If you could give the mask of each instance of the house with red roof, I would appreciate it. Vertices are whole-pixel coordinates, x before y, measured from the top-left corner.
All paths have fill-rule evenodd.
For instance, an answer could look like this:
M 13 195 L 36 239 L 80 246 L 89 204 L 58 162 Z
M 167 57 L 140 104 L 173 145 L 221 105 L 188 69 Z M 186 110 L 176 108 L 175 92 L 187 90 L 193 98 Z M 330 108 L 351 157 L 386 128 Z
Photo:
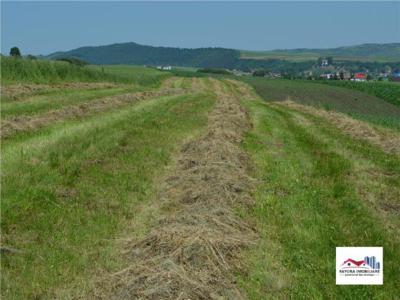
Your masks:
M 364 73 L 355 73 L 353 78 L 351 80 L 353 81 L 362 82 L 367 80 L 367 75 Z

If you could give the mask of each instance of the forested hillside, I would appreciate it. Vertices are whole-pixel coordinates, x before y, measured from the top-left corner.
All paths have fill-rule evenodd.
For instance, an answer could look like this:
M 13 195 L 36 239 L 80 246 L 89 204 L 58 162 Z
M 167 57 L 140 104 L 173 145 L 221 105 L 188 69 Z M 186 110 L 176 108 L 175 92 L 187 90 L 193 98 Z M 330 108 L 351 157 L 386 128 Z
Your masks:
M 233 66 L 237 61 L 240 55 L 239 51 L 231 49 L 219 48 L 200 48 L 196 49 L 164 47 L 158 47 L 146 46 L 131 42 L 131 43 L 114 44 L 110 45 L 94 47 L 84 47 L 65 52 L 57 52 L 48 56 L 50 58 L 73 57 L 79 58 L 92 64 L 120 64 L 143 65 L 166 65 L 183 66 L 206 67 L 224 67 Z
M 296 73 L 313 68 L 319 56 L 332 55 L 336 62 L 352 71 L 368 70 L 379 70 L 389 66 L 393 69 L 400 69 L 400 55 L 395 52 L 399 44 L 370 44 L 348 47 L 343 47 L 331 49 L 299 49 L 258 52 L 244 51 L 222 48 L 196 48 L 152 47 L 131 42 L 100 46 L 83 47 L 64 52 L 58 52 L 51 54 L 46 57 L 52 59 L 71 58 L 77 58 L 91 64 L 106 65 L 118 64 L 137 65 L 166 65 L 205 68 L 218 68 L 237 69 L 248 71 L 260 68 L 273 72 Z M 386 54 L 385 60 L 381 57 Z M 348 58 L 343 61 L 344 56 Z

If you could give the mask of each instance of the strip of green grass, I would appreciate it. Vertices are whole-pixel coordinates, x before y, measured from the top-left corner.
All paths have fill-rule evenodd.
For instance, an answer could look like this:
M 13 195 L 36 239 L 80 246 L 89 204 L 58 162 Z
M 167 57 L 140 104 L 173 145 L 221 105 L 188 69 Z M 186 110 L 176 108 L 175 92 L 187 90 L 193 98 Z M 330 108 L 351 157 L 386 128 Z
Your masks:
M 207 113 L 215 102 L 211 95 L 203 95 L 168 97 L 147 101 L 131 107 L 80 122 L 66 122 L 63 126 L 57 125 L 51 130 L 42 131 L 27 139 L 7 140 L 2 146 L 2 224 L 3 244 L 23 251 L 23 254 L 8 254 L 2 256 L 2 296 L 8 299 L 31 299 L 40 298 L 59 299 L 85 297 L 92 287 L 90 280 L 97 270 L 116 270 L 121 264 L 118 258 L 112 256 L 115 236 L 135 217 L 135 205 L 152 197 L 154 179 L 170 161 L 171 154 L 182 141 L 205 127 Z
M 127 65 L 113 65 L 99 66 L 93 65 L 88 67 L 94 70 L 101 71 L 105 74 L 116 76 L 130 82 L 145 86 L 158 86 L 162 80 L 167 78 L 171 76 L 171 72 L 162 71 L 149 67 L 143 67 Z
M 356 190 L 354 161 L 335 151 L 336 138 L 341 140 L 352 151 L 358 154 L 359 159 L 375 161 L 387 171 L 400 173 L 398 158 L 386 154 L 374 148 L 342 136 L 339 132 L 325 124 L 324 133 L 331 137 L 330 141 L 319 137 L 305 127 L 287 110 L 256 101 L 245 103 L 252 114 L 255 126 L 252 132 L 248 134 L 244 144 L 245 149 L 251 154 L 257 167 L 255 176 L 261 181 L 255 196 L 257 205 L 254 211 L 262 235 L 259 247 L 249 254 L 251 269 L 247 276 L 242 276 L 240 280 L 242 285 L 252 299 L 276 298 L 323 299 L 395 299 L 399 289 L 397 261 L 400 254 L 400 242 L 395 230 L 387 231 L 385 221 L 368 203 L 361 199 Z M 385 263 L 384 286 L 335 286 L 335 250 L 336 246 L 383 246 Z M 398 185 L 392 187 L 399 189 Z
M 2 118 L 4 119 L 21 116 L 33 115 L 46 112 L 51 110 L 60 109 L 69 105 L 73 105 L 89 101 L 95 99 L 126 93 L 142 91 L 144 89 L 139 86 L 128 87 L 124 87 L 100 89 L 86 90 L 79 90 L 65 89 L 46 95 L 33 96 L 28 98 L 23 101 L 10 101 L 1 103 Z
M 30 97 L 22 101 L 9 101 L 1 104 L 2 116 L 3 119 L 25 115 L 33 115 L 56 109 L 64 108 L 64 106 L 76 104 L 87 101 L 104 97 L 117 95 L 123 93 L 133 92 L 143 90 L 139 87 L 120 87 L 116 88 L 96 89 L 91 90 L 67 89 L 58 91 L 49 95 L 42 95 Z

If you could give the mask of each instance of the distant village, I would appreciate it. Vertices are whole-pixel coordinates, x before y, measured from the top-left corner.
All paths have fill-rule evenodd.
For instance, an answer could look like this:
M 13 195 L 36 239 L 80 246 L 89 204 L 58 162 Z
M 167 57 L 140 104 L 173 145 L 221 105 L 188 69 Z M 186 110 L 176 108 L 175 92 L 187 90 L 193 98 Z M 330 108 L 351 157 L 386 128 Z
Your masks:
M 393 69 L 389 66 L 385 66 L 382 70 L 378 71 L 374 70 L 363 70 L 357 71 L 351 70 L 346 66 L 351 64 L 351 62 L 346 62 L 334 63 L 333 58 L 331 57 L 320 57 L 314 66 L 306 70 L 297 73 L 284 71 L 280 72 L 274 72 L 262 69 L 256 69 L 244 71 L 235 69 L 231 70 L 227 69 L 207 68 L 198 69 L 198 72 L 220 74 L 232 74 L 236 76 L 253 76 L 271 78 L 296 79 L 319 80 L 341 80 L 358 82 L 375 81 L 391 81 L 400 82 L 400 69 Z M 156 66 L 156 69 L 163 71 L 170 71 L 174 68 L 168 64 L 164 66 Z
M 359 82 L 374 81 L 395 81 L 400 82 L 400 69 L 392 69 L 389 65 L 379 72 L 366 70 L 366 71 L 353 72 L 349 70 L 344 66 L 333 63 L 333 58 L 320 57 L 318 60 L 316 65 L 310 69 L 298 73 L 294 75 L 283 72 L 268 72 L 259 69 L 248 72 L 244 72 L 240 70 L 233 70 L 232 73 L 237 76 L 257 76 L 271 78 L 307 79 L 310 80 L 343 80 Z

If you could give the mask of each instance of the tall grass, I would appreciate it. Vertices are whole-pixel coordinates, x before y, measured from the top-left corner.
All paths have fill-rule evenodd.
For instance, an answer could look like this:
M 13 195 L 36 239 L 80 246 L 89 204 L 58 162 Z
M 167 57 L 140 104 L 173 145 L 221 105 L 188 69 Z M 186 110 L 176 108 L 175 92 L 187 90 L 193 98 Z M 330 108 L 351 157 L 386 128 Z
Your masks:
M 105 66 L 93 65 L 89 67 L 90 69 L 103 72 L 110 75 L 117 76 L 122 79 L 131 82 L 141 85 L 146 86 L 156 86 L 160 84 L 161 80 L 171 76 L 171 72 L 162 71 L 152 68 L 143 67 L 128 65 L 107 65 Z
M 146 86 L 159 84 L 163 78 L 169 76 L 169 73 L 164 73 L 154 70 L 152 72 L 146 71 L 146 68 L 136 67 L 122 67 L 116 68 L 110 67 L 88 66 L 84 67 L 71 64 L 67 62 L 42 60 L 32 60 L 21 58 L 1 57 L 1 75 L 3 84 L 25 83 L 46 84 L 69 82 L 106 82 L 133 83 Z

